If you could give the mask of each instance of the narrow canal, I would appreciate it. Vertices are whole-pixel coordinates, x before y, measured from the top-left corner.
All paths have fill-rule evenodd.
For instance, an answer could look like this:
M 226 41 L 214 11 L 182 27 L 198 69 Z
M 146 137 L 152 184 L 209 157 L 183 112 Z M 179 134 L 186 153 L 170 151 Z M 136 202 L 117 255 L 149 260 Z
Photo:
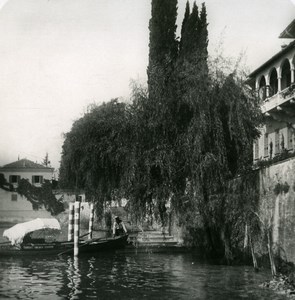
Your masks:
M 69 256 L 58 258 L 22 258 L 18 257 L 12 258 L 0 257 L 0 299 L 117 299 L 219 299 L 287 299 L 268 290 L 260 288 L 259 283 L 271 278 L 268 270 L 256 273 L 250 267 L 236 266 L 221 266 L 200 262 L 190 254 L 143 254 L 105 253 L 100 255 L 75 258 Z

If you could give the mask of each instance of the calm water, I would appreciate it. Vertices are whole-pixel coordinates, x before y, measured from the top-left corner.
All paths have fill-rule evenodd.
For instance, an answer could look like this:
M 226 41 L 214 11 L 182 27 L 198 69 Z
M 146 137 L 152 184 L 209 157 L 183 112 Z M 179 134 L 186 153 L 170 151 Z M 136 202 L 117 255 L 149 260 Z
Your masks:
M 129 299 L 251 299 L 286 299 L 258 286 L 258 284 L 270 278 L 269 272 L 254 273 L 250 267 L 233 267 L 212 265 L 200 262 L 189 254 L 138 254 L 106 253 L 101 255 L 75 258 L 71 257 L 53 258 L 0 258 L 0 299 Z

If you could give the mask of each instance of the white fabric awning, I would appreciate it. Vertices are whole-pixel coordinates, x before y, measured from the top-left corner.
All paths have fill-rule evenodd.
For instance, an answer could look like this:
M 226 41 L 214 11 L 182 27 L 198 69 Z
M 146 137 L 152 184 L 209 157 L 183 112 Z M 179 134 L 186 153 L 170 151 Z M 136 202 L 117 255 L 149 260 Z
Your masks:
M 46 218 L 44 219 L 38 218 L 31 221 L 26 222 L 17 224 L 10 228 L 4 231 L 3 236 L 7 238 L 11 241 L 12 245 L 19 244 L 21 244 L 25 235 L 31 232 L 42 229 L 48 229 L 46 228 L 52 229 L 61 230 L 60 224 L 59 223 L 56 219 L 52 218 Z

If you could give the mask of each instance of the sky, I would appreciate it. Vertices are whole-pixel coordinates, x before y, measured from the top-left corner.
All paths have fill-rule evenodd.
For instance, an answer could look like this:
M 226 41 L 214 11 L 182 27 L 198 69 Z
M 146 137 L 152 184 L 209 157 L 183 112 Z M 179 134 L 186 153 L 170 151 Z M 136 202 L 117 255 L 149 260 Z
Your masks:
M 117 97 L 127 100 L 130 94 L 130 80 L 136 80 L 146 83 L 147 75 L 149 34 L 148 27 L 151 9 L 151 0 L 0 0 L 0 166 L 24 158 L 40 163 L 48 152 L 52 167 L 59 169 L 64 134 L 70 130 L 74 121 L 83 116 L 89 104 L 106 102 Z M 277 38 L 295 16 L 295 0 L 206 0 L 208 18 L 209 44 L 209 54 L 213 55 L 222 48 L 224 55 L 236 59 L 244 52 L 245 63 L 251 72 L 280 50 L 282 44 L 290 41 Z M 186 0 L 178 0 L 178 33 L 183 19 Z M 197 5 L 201 7 L 201 1 L 196 1 Z

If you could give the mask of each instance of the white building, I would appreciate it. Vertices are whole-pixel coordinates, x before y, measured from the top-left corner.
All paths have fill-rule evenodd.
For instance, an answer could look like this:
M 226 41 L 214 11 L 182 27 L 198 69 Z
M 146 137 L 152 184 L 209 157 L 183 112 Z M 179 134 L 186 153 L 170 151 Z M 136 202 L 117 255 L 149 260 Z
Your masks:
M 0 168 L 0 173 L 2 173 L 7 181 L 7 182 L 11 184 L 15 187 L 17 187 L 19 180 L 23 178 L 28 180 L 32 185 L 40 187 L 45 180 L 52 180 L 54 169 L 50 167 L 47 167 L 43 165 L 35 163 L 27 159 L 22 159 L 17 161 L 7 164 Z
M 10 185 L 0 187 L 0 222 L 15 222 L 13 223 L 28 221 L 38 217 L 48 218 L 52 215 L 42 207 L 37 210 L 34 210 L 31 202 L 27 200 L 27 198 L 19 194 L 14 190 L 18 187 L 18 182 L 23 178 L 28 180 L 33 186 L 40 187 L 45 180 L 52 180 L 53 173 L 54 169 L 38 164 L 26 159 L 22 159 L 6 165 L 0 168 L 0 174 L 3 174 L 6 180 Z M 14 188 L 11 189 L 11 184 Z
M 261 105 L 265 118 L 265 124 L 261 130 L 261 136 L 254 144 L 254 161 L 273 159 L 275 157 L 284 154 L 294 152 L 295 148 L 295 40 L 295 18 L 288 27 L 283 31 L 279 37 L 290 40 L 289 44 L 284 44 L 281 50 L 249 75 L 248 83 L 252 88 L 256 90 L 262 102 Z

